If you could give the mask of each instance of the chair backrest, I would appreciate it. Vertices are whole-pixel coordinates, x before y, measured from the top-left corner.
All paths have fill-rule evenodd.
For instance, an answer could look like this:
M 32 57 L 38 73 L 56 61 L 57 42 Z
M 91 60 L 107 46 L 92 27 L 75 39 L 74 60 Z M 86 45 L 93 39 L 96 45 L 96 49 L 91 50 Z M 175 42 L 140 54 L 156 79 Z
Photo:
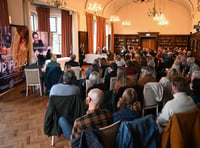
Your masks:
M 103 139 L 104 145 L 105 148 L 113 148 L 114 146 L 116 136 L 120 123 L 120 121 L 118 121 L 108 126 L 101 128 L 99 128 L 100 131 Z
M 103 102 L 100 107 L 103 109 L 107 109 L 112 113 L 116 111 L 115 102 L 115 96 L 113 92 L 114 91 L 109 90 L 108 91 L 104 91 L 104 98 Z
M 89 88 L 93 85 L 91 85 L 89 80 L 86 80 L 86 94 L 87 96 L 87 92 L 88 88 Z
M 26 83 L 28 86 L 32 86 L 41 85 L 39 71 L 38 67 L 37 69 L 25 69 Z
M 114 87 L 117 80 L 117 77 L 111 77 L 110 80 L 110 85 L 109 89 L 112 90 L 113 90 Z
M 150 82 L 146 84 L 145 83 L 143 91 L 144 99 L 144 107 L 148 106 L 152 106 L 157 104 L 157 103 L 162 101 L 163 93 L 163 89 L 161 85 L 157 82 Z
M 59 67 L 49 67 L 51 68 L 46 68 L 46 78 L 45 82 L 46 86 L 46 93 L 49 94 L 51 87 L 55 84 L 57 84 L 59 79 L 62 74 L 61 68 Z
M 81 79 L 82 75 L 80 66 L 74 66 L 76 67 L 71 67 L 71 71 L 72 69 L 75 73 L 75 77 L 76 75 L 77 80 Z
M 200 130 L 200 109 L 197 108 L 193 110 L 188 112 L 179 113 L 175 113 L 170 120 L 164 130 L 161 136 L 161 148 L 175 147 L 178 148 L 186 147 L 199 148 L 200 144 L 199 138 L 200 134 L 199 132 Z
M 48 106 L 45 114 L 44 127 L 44 133 L 49 136 L 57 135 L 59 136 L 61 135 L 61 131 L 57 121 L 60 116 L 66 116 L 74 120 L 79 117 L 85 114 L 83 104 L 80 96 L 78 95 L 73 95 L 69 96 L 50 96 Z
M 136 74 L 132 75 L 128 75 L 127 77 L 131 78 L 133 82 L 134 87 L 136 84 L 137 86 L 138 74 L 137 72 Z

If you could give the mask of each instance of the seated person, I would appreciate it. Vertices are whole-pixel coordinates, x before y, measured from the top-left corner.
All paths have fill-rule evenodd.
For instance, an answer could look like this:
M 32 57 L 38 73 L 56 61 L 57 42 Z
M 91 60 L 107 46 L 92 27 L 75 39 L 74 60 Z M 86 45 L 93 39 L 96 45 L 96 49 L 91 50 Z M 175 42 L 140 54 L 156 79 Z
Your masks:
M 172 89 L 174 93 L 174 99 L 171 100 L 166 103 L 163 108 L 161 112 L 161 113 L 157 119 L 157 123 L 159 130 L 160 133 L 162 133 L 164 128 L 165 128 L 169 121 L 173 115 L 174 113 L 178 113 L 187 112 L 192 110 L 196 108 L 196 106 L 194 102 L 191 97 L 190 97 L 186 95 L 187 83 L 185 78 L 181 76 L 176 76 L 172 78 Z
M 121 109 L 117 112 L 113 114 L 113 122 L 115 122 L 119 120 L 122 121 L 131 121 L 137 118 L 141 117 L 142 113 L 141 115 L 141 106 L 139 101 L 137 101 L 138 99 L 137 100 L 137 95 L 136 91 L 132 88 L 127 88 L 124 92 L 122 96 L 122 98 L 120 98 L 117 104 L 117 107 Z
M 88 111 L 87 111 L 86 115 L 82 116 L 83 117 L 78 118 L 74 121 L 74 125 L 70 124 L 69 119 L 68 119 L 65 117 L 60 117 L 58 122 L 66 138 L 72 140 L 78 137 L 78 135 L 80 135 L 83 130 L 88 129 L 96 129 L 104 127 L 109 125 L 112 124 L 112 117 L 111 113 L 107 110 L 104 110 L 100 109 L 100 106 L 103 101 L 104 97 L 104 93 L 99 89 L 92 89 L 89 93 L 87 99 L 87 101 L 89 105 Z
M 78 86 L 71 84 L 76 80 L 75 73 L 71 70 L 69 70 L 65 72 L 63 76 L 63 83 L 61 83 L 53 85 L 50 91 L 50 94 L 48 95 L 53 96 L 51 95 L 60 96 L 65 96 L 76 95 L 80 95 L 80 90 Z
M 100 66 L 101 64 L 100 68 L 102 72 L 101 74 L 101 78 L 103 78 L 105 73 L 106 68 L 108 67 L 107 62 L 105 58 L 100 58 Z
M 135 71 L 132 63 L 129 59 L 127 62 L 126 60 L 126 64 L 125 68 L 127 75 L 132 75 L 136 74 L 136 71 Z
M 124 67 L 118 67 L 117 72 L 117 81 L 116 82 L 113 90 L 114 90 L 115 95 L 117 95 L 119 88 L 122 87 L 128 86 L 132 87 L 133 86 L 133 82 L 131 78 L 128 78 Z
M 117 75 L 117 64 L 114 62 L 113 61 L 110 65 L 110 72 L 107 73 L 107 75 L 105 71 L 105 82 L 104 82 L 106 86 L 106 90 L 107 88 L 109 91 L 110 84 L 110 78 L 112 77 L 116 77 Z M 108 72 L 108 67 L 107 70 Z
M 113 61 L 114 59 L 114 54 L 110 51 L 112 50 L 107 50 L 107 60 L 109 61 Z
M 147 67 L 146 68 L 142 68 L 141 70 L 141 74 L 139 79 L 138 82 L 137 82 L 140 88 L 143 88 L 146 83 L 151 82 L 156 82 L 157 81 L 155 77 L 153 75 L 153 71 Z
M 88 93 L 91 89 L 98 88 L 104 92 L 105 90 L 106 92 L 106 89 L 105 84 L 100 82 L 101 81 L 100 76 L 100 74 L 98 72 L 94 71 L 89 75 L 89 82 L 91 87 L 88 88 L 87 93 L 88 95 Z
M 99 63 L 98 59 L 96 59 L 92 62 L 94 63 L 90 66 L 88 68 L 85 73 L 86 79 L 88 79 L 91 72 L 96 71 L 100 73 L 100 70 Z
M 60 65 L 57 61 L 57 59 L 56 55 L 54 55 L 51 57 L 51 61 L 47 64 L 46 70 L 47 68 L 51 68 L 60 67 Z
M 61 75 L 58 81 L 58 83 L 63 83 L 63 77 L 64 73 L 68 71 L 69 70 L 71 70 L 71 66 L 69 65 L 65 65 L 64 68 L 63 74 Z
M 121 58 L 118 54 L 116 57 L 116 63 L 118 67 L 120 67 L 124 65 L 124 64 L 121 60 Z
M 70 61 L 66 62 L 65 65 L 70 65 L 72 67 L 80 66 L 78 62 L 75 61 L 76 57 L 76 56 L 77 55 L 73 54 L 69 57 L 71 58 Z
M 188 95 L 189 93 L 191 97 L 192 96 L 193 101 L 194 101 L 198 108 L 200 108 L 200 90 L 199 92 L 200 88 L 200 71 L 195 71 L 192 73 L 191 80 L 191 81 L 189 89 L 190 89 Z
M 37 57 L 32 57 L 31 61 L 32 63 L 32 64 L 25 67 L 25 69 L 39 69 L 40 79 L 42 80 L 43 76 L 41 69 L 38 65 L 37 61 L 38 61 Z M 25 72 L 23 76 L 25 79 Z M 42 82 L 42 81 L 41 81 L 41 82 Z

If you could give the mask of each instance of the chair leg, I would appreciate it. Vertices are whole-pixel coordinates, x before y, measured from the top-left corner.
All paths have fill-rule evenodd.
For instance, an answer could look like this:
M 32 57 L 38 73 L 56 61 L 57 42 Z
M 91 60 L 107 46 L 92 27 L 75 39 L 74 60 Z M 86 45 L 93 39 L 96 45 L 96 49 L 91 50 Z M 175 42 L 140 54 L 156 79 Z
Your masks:
M 26 87 L 26 96 L 28 96 L 28 84 Z
M 42 96 L 42 87 L 40 85 L 40 96 Z
M 51 145 L 51 146 L 55 146 L 54 145 L 55 136 L 52 136 Z

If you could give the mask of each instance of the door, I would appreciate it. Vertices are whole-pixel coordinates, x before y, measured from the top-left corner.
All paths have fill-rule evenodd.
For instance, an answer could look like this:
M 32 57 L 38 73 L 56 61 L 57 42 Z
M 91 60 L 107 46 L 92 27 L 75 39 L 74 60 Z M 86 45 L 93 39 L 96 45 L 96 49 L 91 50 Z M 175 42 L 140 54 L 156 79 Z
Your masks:
M 151 49 L 156 50 L 156 42 L 155 38 L 142 38 L 142 48 L 147 48 Z

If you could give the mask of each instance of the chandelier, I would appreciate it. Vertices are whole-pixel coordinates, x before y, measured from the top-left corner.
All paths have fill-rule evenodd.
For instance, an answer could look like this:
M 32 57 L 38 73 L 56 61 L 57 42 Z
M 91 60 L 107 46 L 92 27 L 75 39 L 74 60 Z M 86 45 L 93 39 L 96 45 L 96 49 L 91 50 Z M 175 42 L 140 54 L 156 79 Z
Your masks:
M 126 21 L 125 19 L 122 23 L 123 26 L 130 26 L 131 24 L 130 20 L 127 20 L 127 8 L 128 10 L 127 5 L 127 0 L 126 1 L 126 8 L 125 12 L 126 10 L 125 14 L 126 12 L 125 16 L 126 14 Z
M 119 22 L 120 20 L 118 16 L 114 15 L 110 16 L 110 17 L 109 21 L 115 23 L 115 22 Z M 114 3 L 114 13 L 115 11 L 115 1 Z
M 67 4 L 65 0 L 47 0 L 47 4 L 50 6 L 54 7 L 61 8 L 65 7 Z
M 121 25 L 126 26 L 130 26 L 131 24 L 130 20 L 127 20 L 127 19 L 121 23 L 123 24 Z
M 88 9 L 88 10 L 93 12 L 96 13 L 101 11 L 102 9 L 101 4 L 97 4 L 96 2 L 94 3 L 90 3 Z
M 159 25 L 168 25 L 168 21 L 166 19 L 164 15 L 161 11 L 161 8 L 160 8 L 157 10 L 156 11 L 155 0 L 154 1 L 154 7 L 152 9 L 148 9 L 147 14 L 149 16 L 153 16 L 153 20 L 158 22 Z
M 118 16 L 112 15 L 114 16 L 111 16 L 109 20 L 111 21 L 109 22 L 119 22 L 120 20 Z

